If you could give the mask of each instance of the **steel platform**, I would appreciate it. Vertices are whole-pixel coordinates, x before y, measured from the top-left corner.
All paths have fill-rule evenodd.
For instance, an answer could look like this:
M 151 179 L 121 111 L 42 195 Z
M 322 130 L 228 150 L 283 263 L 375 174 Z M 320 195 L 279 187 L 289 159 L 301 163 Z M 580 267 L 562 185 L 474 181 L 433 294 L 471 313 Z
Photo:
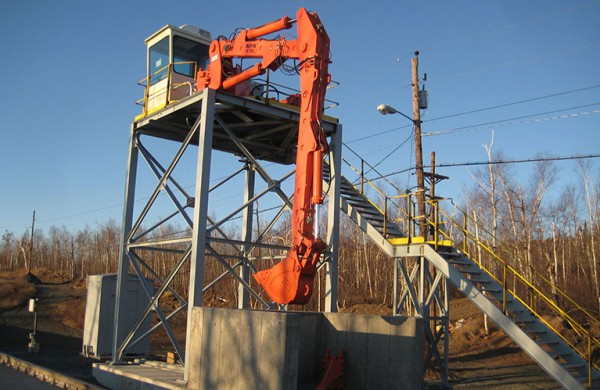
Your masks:
M 240 97 L 224 92 L 216 91 L 215 112 L 235 134 L 256 159 L 283 164 L 291 164 L 295 162 L 295 150 L 297 145 L 298 125 L 300 115 L 298 107 L 284 104 L 268 99 L 249 97 Z M 194 123 L 201 113 L 201 107 L 200 102 L 203 95 L 198 93 L 190 96 L 170 105 L 163 109 L 136 121 L 132 125 L 132 129 L 140 133 L 179 142 L 183 141 Z M 213 129 L 213 136 L 212 145 L 213 149 L 241 156 L 240 151 L 219 123 L 215 123 Z M 336 130 L 338 120 L 332 117 L 325 116 L 322 125 L 327 137 L 331 136 Z M 199 140 L 195 136 L 190 143 L 197 145 Z

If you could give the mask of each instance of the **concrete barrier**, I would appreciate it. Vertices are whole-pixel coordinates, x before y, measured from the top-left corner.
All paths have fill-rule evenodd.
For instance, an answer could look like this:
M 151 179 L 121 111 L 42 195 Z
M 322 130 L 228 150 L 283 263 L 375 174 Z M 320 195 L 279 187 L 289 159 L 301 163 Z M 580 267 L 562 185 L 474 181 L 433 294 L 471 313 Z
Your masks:
M 220 388 L 235 389 L 294 389 L 314 386 L 321 378 L 322 357 L 328 349 L 333 355 L 344 350 L 344 389 L 421 389 L 423 382 L 423 341 L 424 323 L 422 319 L 414 317 L 374 316 L 330 313 L 268 312 L 199 307 L 193 309 L 191 322 L 193 338 L 189 349 L 189 371 L 187 388 L 191 390 Z

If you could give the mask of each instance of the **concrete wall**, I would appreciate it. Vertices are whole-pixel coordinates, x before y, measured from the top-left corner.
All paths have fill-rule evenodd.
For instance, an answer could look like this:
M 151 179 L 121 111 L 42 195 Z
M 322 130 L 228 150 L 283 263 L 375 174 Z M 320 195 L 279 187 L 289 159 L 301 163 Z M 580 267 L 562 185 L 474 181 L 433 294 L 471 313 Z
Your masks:
M 345 364 L 344 388 L 351 389 L 375 388 L 380 389 L 418 389 L 422 387 L 423 367 L 423 320 L 416 318 L 373 316 L 325 313 L 266 312 L 198 307 L 193 309 L 191 322 L 193 338 L 188 352 L 189 362 L 188 389 L 294 389 L 318 383 L 321 376 L 322 357 L 327 349 L 334 354 L 344 350 Z

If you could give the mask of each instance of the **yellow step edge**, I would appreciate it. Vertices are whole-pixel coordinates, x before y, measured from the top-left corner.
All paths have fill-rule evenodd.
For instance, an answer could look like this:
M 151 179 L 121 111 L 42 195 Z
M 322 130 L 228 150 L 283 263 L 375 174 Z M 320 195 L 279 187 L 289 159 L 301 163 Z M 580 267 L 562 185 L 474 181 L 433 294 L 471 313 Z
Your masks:
M 425 243 L 424 237 L 418 236 L 416 237 L 411 237 L 410 242 L 408 237 L 396 238 L 389 238 L 388 241 L 393 245 L 401 245 L 416 244 L 420 244 Z M 438 240 L 437 245 L 444 246 L 453 246 L 452 240 Z M 435 245 L 437 241 L 431 240 L 426 242 L 428 244 Z

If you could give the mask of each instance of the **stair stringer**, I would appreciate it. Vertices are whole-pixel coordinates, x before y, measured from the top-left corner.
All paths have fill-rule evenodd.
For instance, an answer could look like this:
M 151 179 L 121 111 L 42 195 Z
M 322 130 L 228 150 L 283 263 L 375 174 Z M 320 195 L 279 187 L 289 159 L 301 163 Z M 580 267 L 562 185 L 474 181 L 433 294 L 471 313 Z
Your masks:
M 514 322 L 508 317 L 489 299 L 464 275 L 457 269 L 449 263 L 429 245 L 421 244 L 396 246 L 395 257 L 423 256 L 433 265 L 460 291 L 467 297 L 483 312 L 497 324 L 504 332 L 510 338 L 556 381 L 567 389 L 585 389 L 580 383 Z

